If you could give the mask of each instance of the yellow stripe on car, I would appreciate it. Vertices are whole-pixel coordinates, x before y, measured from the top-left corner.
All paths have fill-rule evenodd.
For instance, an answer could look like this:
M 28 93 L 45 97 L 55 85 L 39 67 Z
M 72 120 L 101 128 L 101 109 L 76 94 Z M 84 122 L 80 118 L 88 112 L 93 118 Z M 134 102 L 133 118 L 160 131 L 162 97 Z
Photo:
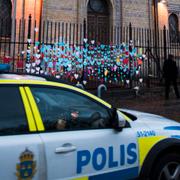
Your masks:
M 95 100 L 109 108 L 113 107 L 108 103 L 104 101 L 96 96 L 81 89 L 73 86 L 61 83 L 54 82 L 48 81 L 41 81 L 35 80 L 37 81 L 31 80 L 0 80 L 0 84 L 6 83 L 6 84 L 10 83 L 11 84 L 26 84 L 41 85 L 45 85 L 57 87 L 60 87 L 68 89 L 73 90 L 80 93 L 85 95 Z
M 29 100 L 31 104 L 32 111 L 33 111 L 37 127 L 39 131 L 44 131 L 45 129 L 43 124 L 42 119 L 37 106 L 33 96 L 29 87 L 25 87 L 26 92 L 28 96 Z
M 160 141 L 168 137 L 164 136 L 154 136 L 152 137 L 141 137 L 138 139 L 139 149 L 139 160 L 140 166 L 141 168 L 146 157 L 154 145 Z
M 80 178 L 76 178 L 71 180 L 89 180 L 89 177 L 82 177 Z
M 30 106 L 26 95 L 25 91 L 23 87 L 19 87 L 20 92 L 23 102 L 24 105 L 27 118 L 30 132 L 33 132 L 37 130 L 34 119 Z

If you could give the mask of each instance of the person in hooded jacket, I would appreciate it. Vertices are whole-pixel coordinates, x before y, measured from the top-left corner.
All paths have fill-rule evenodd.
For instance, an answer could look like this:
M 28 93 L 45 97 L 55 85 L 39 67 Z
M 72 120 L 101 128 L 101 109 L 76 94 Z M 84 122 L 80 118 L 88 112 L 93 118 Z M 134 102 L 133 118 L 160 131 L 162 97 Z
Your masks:
M 169 99 L 169 95 L 171 83 L 173 85 L 176 96 L 179 99 L 180 98 L 178 89 L 177 84 L 178 73 L 178 69 L 175 61 L 174 60 L 174 56 L 170 54 L 168 55 L 168 59 L 164 61 L 163 70 L 163 76 L 165 80 L 165 98 L 168 99 Z

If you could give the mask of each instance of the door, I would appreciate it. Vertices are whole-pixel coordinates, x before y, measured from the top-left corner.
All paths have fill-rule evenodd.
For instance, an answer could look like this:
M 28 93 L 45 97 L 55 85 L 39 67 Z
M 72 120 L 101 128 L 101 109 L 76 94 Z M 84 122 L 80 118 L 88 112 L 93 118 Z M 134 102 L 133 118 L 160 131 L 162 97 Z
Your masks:
M 110 127 L 110 109 L 99 103 L 87 96 L 82 95 L 77 92 L 71 90 L 46 86 L 42 87 L 31 86 L 31 90 L 42 118 L 44 125 L 45 131 L 40 134 L 41 137 L 45 145 L 45 149 L 47 162 L 47 177 L 52 180 L 57 179 L 73 179 L 81 177 L 89 177 L 91 179 L 99 178 L 103 180 L 113 178 L 113 180 L 121 178 L 123 179 L 136 177 L 138 173 L 138 155 L 137 157 L 138 148 L 136 141 L 136 135 L 130 128 L 126 128 L 121 132 L 117 132 Z
M 90 0 L 88 4 L 88 14 L 87 18 L 88 24 L 88 36 L 89 40 L 94 40 L 97 42 L 99 42 L 105 44 L 109 43 L 109 8 L 108 3 L 104 0 Z
M 21 179 L 29 179 L 40 180 L 40 179 L 44 180 L 43 169 L 44 164 L 41 157 L 43 153 L 42 144 L 39 136 L 35 134 L 36 128 L 34 121 L 27 99 L 25 92 L 23 87 L 19 87 L 14 85 L 12 86 L 8 85 L 0 85 L 0 179 L 6 180 Z

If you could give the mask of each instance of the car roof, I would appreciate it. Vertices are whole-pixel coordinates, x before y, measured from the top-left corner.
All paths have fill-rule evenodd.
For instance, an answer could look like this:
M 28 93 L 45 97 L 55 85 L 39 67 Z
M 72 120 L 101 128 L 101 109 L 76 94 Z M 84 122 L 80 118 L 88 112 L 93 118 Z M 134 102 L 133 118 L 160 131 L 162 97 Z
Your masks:
M 17 74 L 7 73 L 9 74 L 1 73 L 0 75 L 0 79 L 10 79 L 21 80 L 25 79 L 23 80 L 35 80 L 46 81 L 46 79 L 42 77 L 40 77 L 29 75 Z
M 6 78 L 0 78 L 0 85 L 3 84 L 8 84 L 31 85 L 42 85 L 46 86 L 59 87 L 72 90 L 81 93 L 79 94 L 83 94 L 95 100 L 109 108 L 112 108 L 112 106 L 108 103 L 94 95 L 73 85 L 60 80 L 55 78 L 49 77 L 44 76 L 44 80 L 40 75 L 40 77 L 36 75 L 31 77 L 31 75 L 26 76 L 28 74 L 24 75 L 25 77 L 23 77 L 23 75 L 14 74 L 14 77 L 20 77 L 18 78 L 13 78 L 13 76 Z M 4 75 L 11 74 L 9 73 L 5 74 L 3 73 Z M 53 80 L 55 81 L 52 81 Z
M 55 77 L 48 75 L 33 74 L 29 73 L 17 72 L 0 72 L 0 80 L 3 79 L 7 79 L 11 80 L 9 79 L 24 80 L 31 80 L 46 81 L 50 81 L 63 83 L 71 85 L 75 85 L 74 83 L 70 83 L 70 82 L 65 80 L 59 79 Z

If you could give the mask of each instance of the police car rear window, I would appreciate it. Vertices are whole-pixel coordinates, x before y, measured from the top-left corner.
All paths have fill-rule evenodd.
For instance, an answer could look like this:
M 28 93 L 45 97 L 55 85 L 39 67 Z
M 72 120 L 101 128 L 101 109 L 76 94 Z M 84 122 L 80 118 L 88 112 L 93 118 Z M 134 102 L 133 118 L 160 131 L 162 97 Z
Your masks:
M 12 135 L 23 134 L 28 132 L 28 126 L 25 112 L 21 98 L 21 96 L 19 92 L 19 88 L 17 87 L 10 87 L 0 86 L 0 136 L 5 135 Z

